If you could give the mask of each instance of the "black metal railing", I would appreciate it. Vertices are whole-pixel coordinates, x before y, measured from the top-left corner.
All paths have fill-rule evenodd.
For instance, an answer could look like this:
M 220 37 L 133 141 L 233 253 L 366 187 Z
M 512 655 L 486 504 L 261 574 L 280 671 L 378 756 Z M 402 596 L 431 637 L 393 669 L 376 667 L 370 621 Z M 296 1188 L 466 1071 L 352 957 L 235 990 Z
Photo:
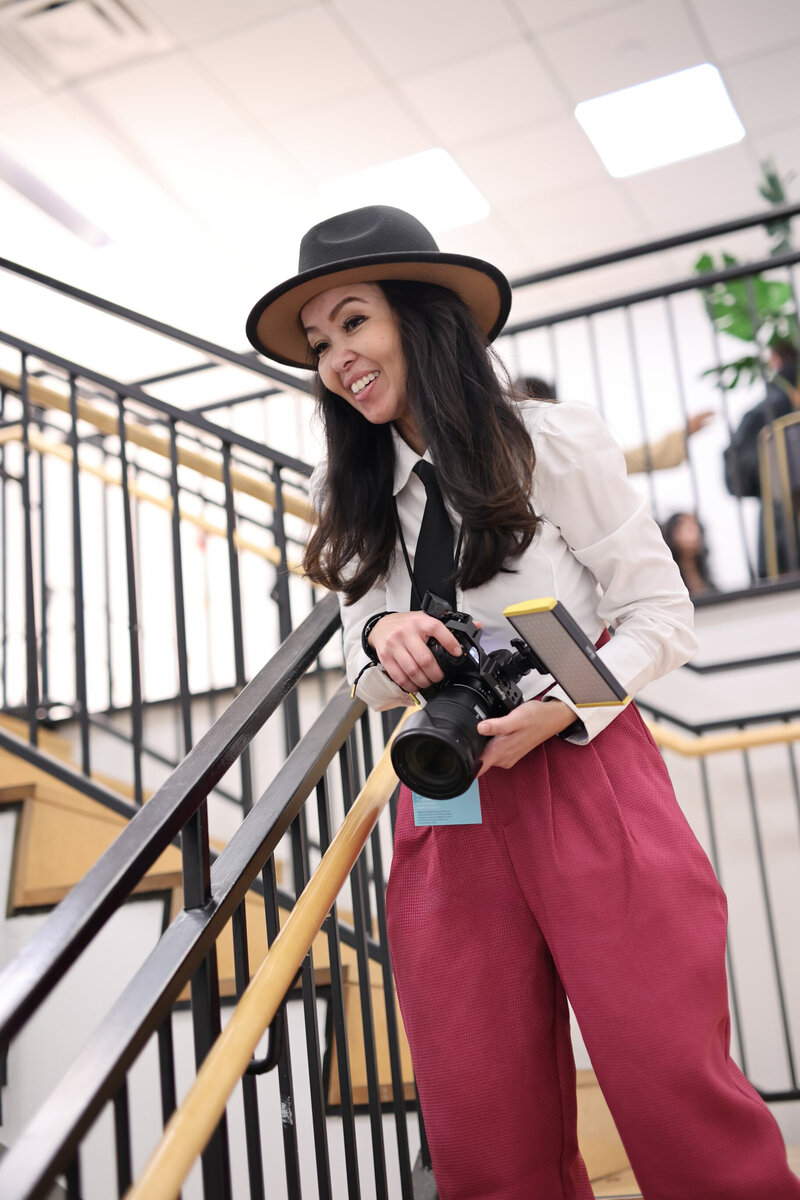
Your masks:
M 315 601 L 311 587 L 290 579 L 291 557 L 299 557 L 307 523 L 301 518 L 310 468 L 306 463 L 149 396 L 137 386 L 123 384 L 14 337 L 0 334 L 0 344 L 16 353 L 18 370 L 3 372 L 0 400 L 6 442 L 1 447 L 2 630 L 0 707 L 24 718 L 35 746 L 40 722 L 51 717 L 73 717 L 79 725 L 79 757 L 85 775 L 93 769 L 93 749 L 110 714 L 126 713 L 131 762 L 124 774 L 133 780 L 137 804 L 142 802 L 145 775 L 158 779 L 161 760 L 175 765 L 194 742 L 193 697 L 215 691 L 242 689 L 258 661 L 293 628 L 294 612 L 307 613 Z M 177 701 L 181 722 L 170 753 L 151 751 L 146 723 L 147 706 L 166 697 Z M 300 727 L 292 696 L 284 708 L 287 750 L 296 742 Z M 242 765 L 239 794 L 246 810 L 255 787 L 246 758 Z M 286 486 L 294 498 L 287 513 Z M 124 723 L 121 715 L 114 724 L 118 735 Z
M 800 204 L 794 204 L 526 275 L 513 280 L 516 312 L 537 307 L 541 314 L 511 321 L 498 341 L 498 349 L 515 376 L 543 376 L 554 384 L 559 397 L 596 404 L 626 447 L 642 446 L 647 469 L 636 480 L 662 524 L 675 511 L 692 511 L 699 517 L 709 543 L 711 567 L 722 591 L 757 585 L 761 510 L 758 499 L 730 496 L 723 482 L 722 453 L 743 414 L 766 394 L 767 369 L 760 363 L 754 384 L 732 391 L 720 386 L 718 370 L 726 362 L 756 348 L 728 336 L 708 317 L 704 297 L 713 285 L 745 283 L 747 313 L 754 331 L 764 326 L 765 314 L 758 309 L 752 282 L 757 277 L 786 283 L 793 300 L 787 305 L 787 317 L 798 311 L 797 265 L 800 251 L 755 257 L 727 269 L 689 274 L 689 257 L 675 280 L 675 254 L 701 241 L 718 246 L 721 239 L 800 214 Z M 690 413 L 716 409 L 720 418 L 699 437 L 689 438 L 685 463 L 663 471 L 650 469 L 645 449 L 666 432 L 686 429 Z M 645 274 L 652 282 L 609 296 L 607 284 L 595 284 L 595 273 L 610 268 Z M 548 299 L 556 282 L 581 298 L 555 311 Z M 796 507 L 783 515 L 789 526 L 800 517 Z M 797 573 L 798 562 L 788 561 L 780 569 Z
M 138 1166 L 130 1128 L 130 1107 L 159 1107 L 165 1123 L 184 1084 L 176 1055 L 176 1038 L 191 1035 L 198 1067 L 220 1029 L 221 1003 L 216 948 L 220 933 L 232 921 L 237 994 L 250 978 L 247 893 L 259 881 L 267 943 L 278 934 L 281 904 L 289 907 L 306 883 L 309 867 L 302 810 L 313 808 L 321 852 L 326 848 L 339 814 L 347 811 L 372 763 L 372 734 L 362 706 L 343 685 L 288 758 L 212 866 L 204 801 L 339 627 L 336 599 L 328 597 L 312 612 L 131 822 L 0 977 L 0 1041 L 11 1050 L 10 1080 L 13 1087 L 15 1037 L 24 1036 L 37 1010 L 125 901 L 146 870 L 180 832 L 183 849 L 183 909 L 141 965 L 62 1079 L 45 1083 L 38 1112 L 0 1164 L 0 1193 L 7 1198 L 39 1196 L 63 1172 L 70 1198 L 97 1187 L 97 1171 L 84 1152 L 85 1137 L 109 1104 L 116 1194 L 123 1196 Z M 268 1052 L 242 1080 L 242 1132 L 247 1148 L 248 1195 L 266 1196 L 261 1124 L 272 1120 L 283 1132 L 283 1167 L 289 1196 L 300 1196 L 303 1165 L 312 1156 L 321 1195 L 332 1195 L 331 1136 L 342 1141 L 349 1195 L 389 1196 L 385 1141 L 391 1130 L 403 1197 L 412 1197 L 411 1143 L 385 928 L 383 856 L 391 831 L 375 831 L 352 877 L 349 903 L 353 916 L 349 932 L 334 908 L 324 927 L 328 964 L 320 986 L 313 955 L 305 963 L 296 994 L 304 1012 L 300 1028 L 286 1010 L 272 1033 Z M 365 1116 L 351 1093 L 348 1041 L 353 1025 L 343 978 L 343 948 L 359 978 L 368 1102 Z M 228 1126 L 224 1120 L 203 1158 L 203 1195 L 220 1200 L 232 1194 Z M 377 998 L 369 963 L 380 963 L 390 1078 L 382 1077 L 377 1057 L 373 1007 Z M 321 997 L 329 1005 L 338 1072 L 336 1116 L 332 1117 L 322 1044 L 327 1024 L 318 1011 Z M 292 847 L 293 883 L 289 891 L 277 887 L 273 855 L 284 836 Z M 157 1065 L 146 1096 L 130 1070 L 145 1050 Z M 175 1004 L 187 983 L 191 985 L 190 1031 Z M 285 1115 L 311 1107 L 310 1127 Z M 356 1129 L 367 1120 L 370 1150 L 361 1145 Z M 262 1070 L 277 1066 L 277 1083 L 270 1088 Z M 384 1123 L 388 1088 L 391 1125 Z

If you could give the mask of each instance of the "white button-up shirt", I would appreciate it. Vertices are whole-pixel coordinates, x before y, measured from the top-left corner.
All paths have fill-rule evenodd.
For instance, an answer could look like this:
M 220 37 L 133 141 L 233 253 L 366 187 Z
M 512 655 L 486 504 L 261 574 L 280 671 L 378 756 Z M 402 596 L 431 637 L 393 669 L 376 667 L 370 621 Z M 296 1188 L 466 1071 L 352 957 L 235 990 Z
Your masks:
M 693 608 L 677 567 L 640 493 L 628 481 L 623 454 L 595 409 L 583 405 L 526 400 L 518 405 L 533 442 L 536 457 L 532 502 L 541 523 L 529 548 L 504 571 L 480 587 L 457 591 L 457 607 L 483 624 L 481 645 L 486 652 L 509 645 L 516 633 L 501 613 L 509 605 L 545 596 L 559 600 L 594 643 L 608 626 L 615 634 L 598 653 L 631 697 L 646 684 L 685 662 L 698 649 L 693 631 Z M 361 647 L 361 631 L 368 617 L 383 611 L 408 611 L 412 584 L 399 547 L 389 576 L 350 607 L 341 603 L 347 676 L 353 682 L 368 662 Z M 420 456 L 395 432 L 395 496 L 400 523 L 412 565 L 426 498 L 423 484 L 412 469 Z M 414 702 L 377 667 L 360 675 L 356 693 L 372 708 L 386 709 Z M 586 728 L 568 739 L 580 743 L 590 740 L 613 720 L 620 708 L 602 706 L 577 709 L 558 684 L 547 693 L 572 707 Z M 552 685 L 552 677 L 533 672 L 518 682 L 526 701 Z M 450 512 L 457 538 L 460 517 Z M 323 465 L 312 485 L 325 478 Z

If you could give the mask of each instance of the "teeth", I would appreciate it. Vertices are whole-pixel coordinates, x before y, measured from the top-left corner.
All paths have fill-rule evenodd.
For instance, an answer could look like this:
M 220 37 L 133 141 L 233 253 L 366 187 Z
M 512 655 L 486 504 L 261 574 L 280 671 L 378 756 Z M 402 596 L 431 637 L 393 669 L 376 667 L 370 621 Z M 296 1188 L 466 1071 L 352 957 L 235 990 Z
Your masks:
M 376 371 L 368 374 L 355 381 L 351 386 L 351 391 L 354 395 L 358 395 L 368 384 L 378 377 L 379 372 Z

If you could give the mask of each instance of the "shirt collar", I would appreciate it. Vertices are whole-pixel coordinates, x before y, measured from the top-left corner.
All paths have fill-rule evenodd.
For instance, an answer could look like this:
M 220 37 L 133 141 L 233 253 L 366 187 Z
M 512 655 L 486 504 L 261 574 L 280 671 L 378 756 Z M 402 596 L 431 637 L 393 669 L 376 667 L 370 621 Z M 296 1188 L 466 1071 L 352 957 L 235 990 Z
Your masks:
M 428 449 L 422 457 L 409 446 L 392 425 L 391 430 L 394 444 L 395 462 L 393 493 L 395 497 L 403 490 L 412 472 L 414 467 L 421 457 L 427 461 L 432 462 Z

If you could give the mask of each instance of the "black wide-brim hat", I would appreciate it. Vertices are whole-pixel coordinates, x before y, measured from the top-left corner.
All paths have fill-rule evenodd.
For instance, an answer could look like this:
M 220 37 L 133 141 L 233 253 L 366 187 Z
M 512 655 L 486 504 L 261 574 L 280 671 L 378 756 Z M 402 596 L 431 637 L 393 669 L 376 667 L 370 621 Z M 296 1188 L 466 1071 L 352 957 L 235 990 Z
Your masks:
M 432 235 L 420 221 L 408 213 L 395 207 L 375 205 L 336 215 L 311 228 L 302 239 L 299 255 L 298 274 L 266 293 L 252 309 L 246 327 L 248 339 L 259 352 L 283 364 L 312 370 L 316 364 L 300 320 L 300 310 L 310 299 L 328 289 L 350 283 L 404 280 L 427 282 L 451 289 L 463 299 L 489 343 L 496 337 L 506 322 L 511 304 L 511 288 L 504 274 L 491 264 L 474 257 L 442 253 Z

